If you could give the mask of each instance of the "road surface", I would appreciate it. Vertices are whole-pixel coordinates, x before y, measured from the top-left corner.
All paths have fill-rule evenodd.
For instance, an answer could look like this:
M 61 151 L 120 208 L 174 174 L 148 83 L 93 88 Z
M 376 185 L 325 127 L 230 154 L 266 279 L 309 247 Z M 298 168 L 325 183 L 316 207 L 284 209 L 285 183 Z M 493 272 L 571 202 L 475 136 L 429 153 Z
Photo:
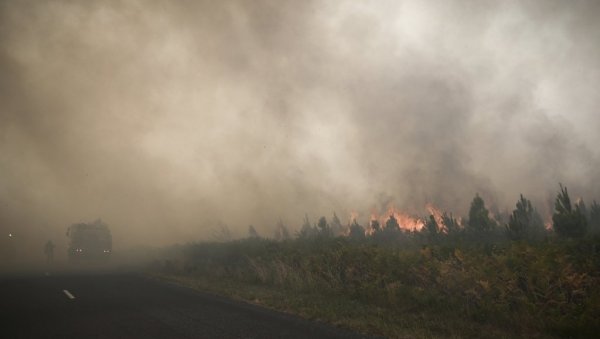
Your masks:
M 151 279 L 135 273 L 69 273 L 21 274 L 17 276 L 0 276 L 0 337 L 5 338 L 312 338 L 360 338 L 361 336 L 323 324 L 312 322 L 293 316 L 269 310 L 253 305 L 234 301 Z

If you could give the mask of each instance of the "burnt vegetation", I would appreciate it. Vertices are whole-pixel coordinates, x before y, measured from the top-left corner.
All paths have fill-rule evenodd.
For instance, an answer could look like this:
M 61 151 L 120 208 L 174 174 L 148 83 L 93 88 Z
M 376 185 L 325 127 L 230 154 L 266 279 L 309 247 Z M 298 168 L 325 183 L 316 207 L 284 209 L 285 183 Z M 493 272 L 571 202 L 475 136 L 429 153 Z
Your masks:
M 405 230 L 393 213 L 382 223 L 375 218 L 363 226 L 354 218 L 344 226 L 336 214 L 329 220 L 324 216 L 314 222 L 306 215 L 299 230 L 293 235 L 281 219 L 276 223 L 273 237 L 261 237 L 253 226 L 249 227 L 247 238 L 235 240 L 224 239 L 221 226 L 218 241 L 189 244 L 172 250 L 166 274 L 175 279 L 185 279 L 204 289 L 238 297 L 310 317 L 334 322 L 360 331 L 394 337 L 409 335 L 413 337 L 478 337 L 545 336 L 584 337 L 593 336 L 600 328 L 600 205 L 594 200 L 588 209 L 581 199 L 572 204 L 567 188 L 560 185 L 555 201 L 551 224 L 546 225 L 531 201 L 521 194 L 513 211 L 504 218 L 492 216 L 482 197 L 476 195 L 471 203 L 467 221 L 446 212 L 425 217 L 419 230 Z

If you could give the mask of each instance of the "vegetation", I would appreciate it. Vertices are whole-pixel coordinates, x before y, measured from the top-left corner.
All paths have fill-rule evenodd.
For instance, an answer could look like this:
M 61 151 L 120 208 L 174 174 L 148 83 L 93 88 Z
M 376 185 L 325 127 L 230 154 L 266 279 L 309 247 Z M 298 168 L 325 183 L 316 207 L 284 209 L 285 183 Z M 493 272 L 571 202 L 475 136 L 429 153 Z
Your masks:
M 564 238 L 579 238 L 585 235 L 587 228 L 587 220 L 584 212 L 585 206 L 582 201 L 576 204 L 574 210 L 572 207 L 570 198 L 568 194 L 567 188 L 562 186 L 562 183 L 559 188 L 561 189 L 556 198 L 555 203 L 555 210 L 552 217 L 553 223 L 553 227 L 557 235 Z
M 155 265 L 154 272 L 161 272 L 161 276 L 195 287 L 332 323 L 366 333 L 396 337 L 594 337 L 600 329 L 600 236 L 586 232 L 588 223 L 591 230 L 596 229 L 600 210 L 595 200 L 586 214 L 582 201 L 572 206 L 566 187 L 561 186 L 556 199 L 552 233 L 546 230 L 539 215 L 528 199 L 521 195 L 503 229 L 491 218 L 482 198 L 477 194 L 473 200 L 465 227 L 450 214 L 430 215 L 420 231 L 403 231 L 393 214 L 383 223 L 372 219 L 368 231 L 355 220 L 340 231 L 341 223 L 335 214 L 330 225 L 324 216 L 312 225 L 307 216 L 295 239 L 279 236 L 274 239 L 260 238 L 257 232 L 249 231 L 249 237 L 242 240 L 191 244 L 173 249 L 170 259 Z M 281 220 L 277 225 L 276 235 L 286 229 Z
M 289 230 L 287 228 L 281 219 L 277 223 L 274 236 L 275 240 L 281 241 L 283 240 L 287 240 L 291 238 Z
M 545 231 L 542 219 L 538 212 L 533 208 L 531 202 L 521 194 L 519 200 L 516 205 L 516 208 L 510 217 L 510 220 L 506 226 L 507 236 L 512 240 L 538 240 L 543 237 Z
M 251 238 L 258 238 L 260 237 L 258 233 L 254 227 L 253 225 L 249 225 L 248 230 L 248 237 Z
M 436 240 L 441 230 L 434 216 L 435 215 L 430 215 L 429 218 L 426 223 L 423 231 L 429 240 L 432 241 Z
M 484 200 L 477 194 L 473 200 L 469 212 L 469 218 L 467 231 L 480 234 L 491 231 L 495 228 L 495 223 L 490 219 L 488 210 L 485 206 Z
M 361 241 L 365 239 L 366 238 L 365 231 L 364 227 L 363 227 L 357 223 L 356 219 L 355 218 L 349 228 L 348 237 L 350 239 L 357 241 Z
M 599 204 L 594 200 L 591 206 L 590 211 L 590 232 L 593 234 L 599 234 L 600 232 L 600 204 Z

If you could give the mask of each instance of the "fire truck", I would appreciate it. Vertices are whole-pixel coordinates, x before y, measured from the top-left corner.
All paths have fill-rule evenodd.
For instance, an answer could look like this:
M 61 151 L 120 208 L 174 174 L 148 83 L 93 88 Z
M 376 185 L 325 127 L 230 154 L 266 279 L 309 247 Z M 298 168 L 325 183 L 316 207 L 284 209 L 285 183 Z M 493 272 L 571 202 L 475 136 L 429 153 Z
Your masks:
M 95 260 L 106 260 L 110 257 L 112 250 L 112 238 L 109 227 L 99 219 L 91 223 L 79 223 L 71 225 L 67 231 L 67 237 L 69 238 L 68 257 L 70 261 Z

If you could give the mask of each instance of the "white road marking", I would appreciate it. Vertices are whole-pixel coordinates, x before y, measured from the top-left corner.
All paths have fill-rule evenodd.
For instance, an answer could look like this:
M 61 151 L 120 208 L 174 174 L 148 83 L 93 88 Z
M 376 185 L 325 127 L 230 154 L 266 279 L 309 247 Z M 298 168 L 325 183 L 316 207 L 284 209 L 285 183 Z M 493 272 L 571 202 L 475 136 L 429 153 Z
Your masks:
M 71 299 L 75 299 L 75 297 L 67 290 L 63 290 L 63 291 L 68 298 Z

